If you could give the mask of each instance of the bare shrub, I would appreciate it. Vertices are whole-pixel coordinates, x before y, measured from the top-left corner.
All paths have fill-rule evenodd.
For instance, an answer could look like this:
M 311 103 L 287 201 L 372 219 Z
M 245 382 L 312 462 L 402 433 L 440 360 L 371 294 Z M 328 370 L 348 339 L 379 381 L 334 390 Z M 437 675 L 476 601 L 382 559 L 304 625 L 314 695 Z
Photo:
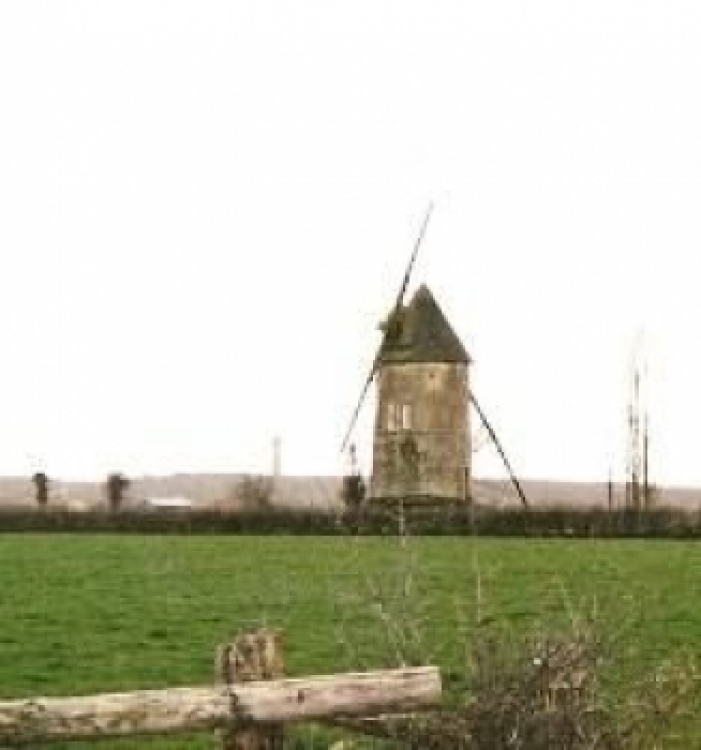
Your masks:
M 535 627 L 527 634 L 518 636 L 492 616 L 484 617 L 484 598 L 479 563 L 475 552 L 474 620 L 462 635 L 456 627 L 455 638 L 468 640 L 464 668 L 444 675 L 445 698 L 438 709 L 412 716 L 341 721 L 338 725 L 391 740 L 402 748 L 462 750 L 658 750 L 677 746 L 701 706 L 701 674 L 695 657 L 683 651 L 651 671 L 639 684 L 612 687 L 613 678 L 627 652 L 626 639 L 634 622 L 605 622 L 593 607 L 574 610 L 563 590 L 564 608 L 569 617 L 564 626 Z M 380 581 L 366 579 L 366 592 L 346 602 L 352 612 L 369 611 L 385 635 L 385 659 L 395 664 L 441 663 L 431 637 L 424 637 L 433 626 L 422 604 L 420 573 L 409 536 L 399 536 L 398 569 L 383 568 Z M 356 661 L 363 654 L 354 649 Z M 352 646 L 346 637 L 342 645 Z
M 364 501 L 366 496 L 366 485 L 361 475 L 357 474 L 352 474 L 343 477 L 343 481 L 341 491 L 341 498 L 346 508 L 350 510 L 358 510 Z
M 43 509 L 48 505 L 49 497 L 49 491 L 50 481 L 48 476 L 45 472 L 39 471 L 32 476 L 32 482 L 35 488 L 35 499 L 39 507 Z
M 125 490 L 129 487 L 130 483 L 129 479 L 119 472 L 115 472 L 108 476 L 105 483 L 105 490 L 109 507 L 111 511 L 116 511 L 120 509 L 123 503 Z
M 537 634 L 517 642 L 505 634 L 478 632 L 471 654 L 465 684 L 452 705 L 426 718 L 413 728 L 412 747 L 419 738 L 423 747 L 449 747 L 479 750 L 545 750 L 551 748 L 565 750 L 612 749 L 619 746 L 608 743 L 608 730 L 601 731 L 606 722 L 598 701 L 599 644 L 586 629 L 579 629 L 568 637 Z
M 474 664 L 463 694 L 453 705 L 414 721 L 405 727 L 404 741 L 411 747 L 477 750 L 659 750 L 674 741 L 676 731 L 691 716 L 699 697 L 699 673 L 693 660 L 685 656 L 660 666 L 645 682 L 635 686 L 622 698 L 613 698 L 601 688 L 600 677 L 603 666 L 608 660 L 602 645 L 589 628 L 577 628 L 572 634 L 559 636 L 539 635 L 524 640 L 515 649 L 512 641 L 492 637 L 478 638 L 474 650 Z
M 266 511 L 271 509 L 273 505 L 273 483 L 269 477 L 258 475 L 246 475 L 235 486 L 232 493 L 233 505 L 238 509 L 249 512 L 253 512 Z

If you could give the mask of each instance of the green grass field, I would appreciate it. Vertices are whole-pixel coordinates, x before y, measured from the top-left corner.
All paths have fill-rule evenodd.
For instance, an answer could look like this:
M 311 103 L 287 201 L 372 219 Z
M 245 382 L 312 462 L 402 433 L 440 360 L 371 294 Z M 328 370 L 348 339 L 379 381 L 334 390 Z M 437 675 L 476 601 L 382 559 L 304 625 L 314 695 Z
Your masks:
M 460 671 L 476 612 L 475 560 L 481 573 L 481 614 L 522 630 L 537 622 L 553 627 L 567 620 L 567 606 L 589 608 L 596 599 L 599 620 L 616 628 L 627 622 L 626 647 L 615 666 L 615 680 L 630 682 L 680 647 L 701 648 L 701 546 L 694 543 L 642 541 L 480 540 L 465 538 L 413 538 L 402 548 L 397 539 L 274 537 L 178 537 L 6 535 L 0 538 L 0 694 L 4 697 L 73 694 L 211 682 L 215 647 L 245 627 L 266 624 L 284 629 L 287 672 L 297 675 L 396 665 L 399 652 L 441 665 L 446 675 Z M 102 747 L 213 747 L 211 738 L 110 742 Z M 409 640 L 398 645 L 394 634 L 396 624 L 411 623 Z M 701 739 L 690 739 L 687 747 L 701 747 Z

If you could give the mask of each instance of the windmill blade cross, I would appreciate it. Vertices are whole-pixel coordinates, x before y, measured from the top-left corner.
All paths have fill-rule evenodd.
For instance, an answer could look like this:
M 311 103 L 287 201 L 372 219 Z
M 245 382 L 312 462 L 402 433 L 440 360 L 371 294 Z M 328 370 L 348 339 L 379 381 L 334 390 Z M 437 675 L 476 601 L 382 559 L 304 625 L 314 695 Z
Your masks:
M 401 309 L 405 293 L 408 286 L 420 247 L 423 241 L 430 218 L 433 211 L 434 203 L 430 202 L 402 280 L 390 318 Z M 364 386 L 341 445 L 341 454 L 345 451 L 356 423 L 370 385 L 378 368 L 389 327 L 384 332 L 383 338 Z

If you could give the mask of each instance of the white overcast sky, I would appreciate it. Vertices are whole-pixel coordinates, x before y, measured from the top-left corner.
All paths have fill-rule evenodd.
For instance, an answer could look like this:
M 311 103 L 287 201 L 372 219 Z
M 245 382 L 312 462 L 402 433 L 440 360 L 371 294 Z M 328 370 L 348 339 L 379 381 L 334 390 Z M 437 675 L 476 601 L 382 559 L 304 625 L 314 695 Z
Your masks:
M 604 479 L 610 463 L 620 478 L 624 471 L 626 378 L 632 341 L 642 328 L 648 357 L 653 476 L 663 482 L 701 483 L 701 272 L 701 2 L 673 0 L 552 0 L 281 2 L 2 0 L 0 18 L 0 475 L 45 469 L 54 476 L 97 476 L 117 468 L 131 474 L 179 471 L 268 471 L 274 434 L 282 435 L 284 472 L 329 474 L 340 471 L 339 444 L 378 342 L 377 324 L 391 304 L 429 199 L 437 204 L 412 283 L 427 282 L 474 358 L 473 385 L 519 473 L 533 477 Z M 373 405 L 369 400 L 356 437 L 366 467 Z M 477 453 L 476 473 L 501 474 L 492 450 Z

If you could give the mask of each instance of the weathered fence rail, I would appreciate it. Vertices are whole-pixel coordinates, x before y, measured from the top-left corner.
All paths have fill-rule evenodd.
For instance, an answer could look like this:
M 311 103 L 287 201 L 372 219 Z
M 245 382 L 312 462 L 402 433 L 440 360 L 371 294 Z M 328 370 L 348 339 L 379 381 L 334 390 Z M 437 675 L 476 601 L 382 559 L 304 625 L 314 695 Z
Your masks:
M 440 673 L 436 667 L 413 668 L 242 683 L 204 687 L 187 687 L 78 697 L 26 699 L 0 702 L 0 743 L 10 747 L 72 739 L 95 739 L 131 735 L 168 734 L 206 730 L 252 723 L 290 722 L 340 717 L 361 717 L 389 711 L 402 711 L 433 705 L 441 695 Z

